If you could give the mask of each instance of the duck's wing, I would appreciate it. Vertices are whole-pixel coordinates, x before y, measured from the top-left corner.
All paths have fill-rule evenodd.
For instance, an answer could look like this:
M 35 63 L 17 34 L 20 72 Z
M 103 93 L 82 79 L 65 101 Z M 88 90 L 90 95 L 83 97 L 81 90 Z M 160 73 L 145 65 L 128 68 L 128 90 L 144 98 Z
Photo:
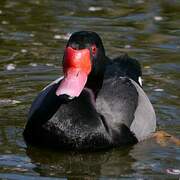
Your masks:
M 144 139 L 148 136 L 155 131 L 156 126 L 156 122 L 155 113 L 153 108 L 148 98 L 140 86 L 134 81 L 128 78 L 124 77 L 115 77 L 113 78 L 106 79 L 96 101 L 97 109 L 102 115 L 106 121 L 107 125 L 112 129 L 118 131 L 118 128 L 124 125 L 134 134 L 139 141 Z
M 132 80 L 131 81 L 132 83 L 135 87 L 138 93 L 138 105 L 137 105 L 135 113 L 134 118 L 130 127 L 130 130 L 135 134 L 139 141 L 144 139 L 150 136 L 156 129 L 156 115 L 153 107 L 149 99 L 143 90 L 137 83 Z
M 46 112 L 50 112 L 50 109 L 54 107 L 48 107 L 52 105 L 51 104 L 55 105 L 55 104 L 59 103 L 59 99 L 58 98 L 55 94 L 55 92 L 57 88 L 58 87 L 60 82 L 63 78 L 64 77 L 60 77 L 52 82 L 43 89 L 37 96 L 33 102 L 30 109 L 28 116 L 28 121 L 30 121 L 36 113 L 37 116 L 39 111 L 39 113 L 43 112 L 43 114 L 44 118 L 50 116 L 46 114 L 44 113 Z

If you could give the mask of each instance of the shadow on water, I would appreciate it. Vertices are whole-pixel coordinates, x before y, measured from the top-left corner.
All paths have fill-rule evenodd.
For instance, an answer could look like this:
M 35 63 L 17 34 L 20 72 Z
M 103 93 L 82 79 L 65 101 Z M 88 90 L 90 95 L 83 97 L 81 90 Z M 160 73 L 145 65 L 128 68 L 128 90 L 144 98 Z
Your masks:
M 133 0 L 126 1 L 110 0 L 109 1 L 103 0 L 96 1 L 82 0 L 73 1 L 65 0 L 60 1 L 56 0 L 31 0 L 27 1 L 9 0 L 1 0 L 0 3 L 0 179 L 46 179 L 105 179 L 109 178 L 114 179 L 178 179 L 178 175 L 180 164 L 180 151 L 178 147 L 173 144 L 169 144 L 162 146 L 158 145 L 152 140 L 148 140 L 140 143 L 132 147 L 124 147 L 103 152 L 91 153 L 60 152 L 32 147 L 26 147 L 22 137 L 22 133 L 26 119 L 28 110 L 32 101 L 38 92 L 47 84 L 62 74 L 61 63 L 64 47 L 70 34 L 75 31 L 82 30 L 90 30 L 98 32 L 103 40 L 107 55 L 112 58 L 126 52 L 130 55 L 138 59 L 142 65 L 143 69 L 144 88 L 154 106 L 156 111 L 159 129 L 162 129 L 176 136 L 180 137 L 180 116 L 179 103 L 180 89 L 179 78 L 180 66 L 179 62 L 180 56 L 180 32 L 179 28 L 180 10 L 180 2 L 176 0 L 159 0 L 155 1 Z M 174 169 L 174 172 L 168 169 Z
M 68 179 L 75 178 L 80 179 L 82 176 L 82 179 L 86 179 L 86 177 L 99 177 L 108 175 L 109 176 L 115 176 L 120 175 L 124 173 L 131 173 L 134 171 L 130 169 L 130 164 L 135 160 L 130 156 L 128 154 L 130 149 L 124 148 L 123 150 L 119 151 L 118 150 L 118 156 L 116 155 L 117 151 L 113 150 L 97 152 L 90 152 L 92 153 L 85 152 L 81 153 L 75 152 L 61 152 L 61 153 L 53 151 L 39 151 L 38 149 L 34 148 L 28 148 L 26 152 L 27 152 L 28 157 L 29 156 L 33 163 L 37 164 L 37 166 L 33 169 L 38 173 L 43 176 L 47 176 L 50 174 L 56 176 L 64 177 L 68 177 Z M 122 161 L 124 165 L 124 166 L 122 170 L 120 169 L 121 165 Z
M 163 153 L 163 150 L 167 150 L 169 148 L 167 146 L 163 147 L 158 145 L 153 139 L 150 139 L 131 147 L 124 147 L 110 150 L 106 151 L 92 152 L 60 152 L 52 150 L 38 149 L 39 148 L 29 147 L 26 149 L 26 153 L 31 160 L 31 163 L 37 165 L 32 169 L 36 172 L 41 176 L 62 177 L 69 179 L 82 179 L 95 178 L 106 177 L 110 178 L 117 177 L 133 179 L 134 178 L 144 178 L 149 177 L 157 179 L 162 178 L 168 178 L 166 171 L 172 167 L 173 161 L 177 161 L 178 157 L 174 156 L 170 161 L 165 158 L 169 155 L 167 153 Z M 177 148 L 172 148 L 170 153 L 177 153 Z M 148 176 L 142 175 L 145 171 Z M 171 176 L 168 177 L 171 179 Z M 176 165 L 178 166 L 178 162 Z

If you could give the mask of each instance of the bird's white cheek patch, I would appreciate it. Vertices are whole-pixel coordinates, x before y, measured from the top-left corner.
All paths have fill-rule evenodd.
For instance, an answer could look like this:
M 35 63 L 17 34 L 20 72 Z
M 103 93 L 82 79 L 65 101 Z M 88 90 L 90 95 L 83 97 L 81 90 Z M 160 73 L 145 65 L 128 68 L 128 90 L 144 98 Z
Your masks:
M 142 80 L 141 76 L 139 76 L 138 81 L 141 86 L 142 86 L 142 84 L 143 80 Z

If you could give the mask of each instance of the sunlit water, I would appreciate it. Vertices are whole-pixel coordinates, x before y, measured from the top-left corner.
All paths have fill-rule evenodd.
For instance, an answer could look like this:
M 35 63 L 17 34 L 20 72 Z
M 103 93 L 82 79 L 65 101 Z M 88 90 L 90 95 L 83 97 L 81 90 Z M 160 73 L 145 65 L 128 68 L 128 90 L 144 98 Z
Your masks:
M 152 102 L 156 110 L 158 124 L 158 128 L 166 131 L 180 138 L 180 101 L 179 97 L 180 93 L 180 82 L 179 84 L 180 73 L 180 1 L 176 0 L 153 1 L 133 0 L 124 1 L 102 0 L 98 1 L 80 0 L 74 1 L 42 0 L 13 0 L 1 0 L 0 3 L 0 179 L 46 179 L 139 179 L 178 179 L 180 166 L 180 149 L 172 143 L 161 145 L 157 144 L 154 140 L 149 140 L 140 143 L 132 147 L 125 147 L 108 151 L 88 153 L 61 152 L 49 150 L 27 147 L 22 137 L 22 133 L 27 117 L 27 113 L 31 103 L 36 94 L 47 84 L 62 74 L 61 64 L 64 47 L 70 34 L 75 31 L 82 30 L 90 30 L 98 32 L 103 40 L 107 55 L 110 57 L 115 57 L 125 52 L 139 60 L 143 68 L 144 88 Z

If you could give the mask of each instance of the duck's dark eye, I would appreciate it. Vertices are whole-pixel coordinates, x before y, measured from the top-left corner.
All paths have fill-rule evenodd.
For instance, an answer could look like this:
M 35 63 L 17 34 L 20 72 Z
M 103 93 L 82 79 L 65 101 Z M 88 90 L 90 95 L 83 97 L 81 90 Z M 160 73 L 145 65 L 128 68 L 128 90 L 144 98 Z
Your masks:
M 93 57 L 95 54 L 96 56 L 97 49 L 96 45 L 92 45 L 91 48 Z

